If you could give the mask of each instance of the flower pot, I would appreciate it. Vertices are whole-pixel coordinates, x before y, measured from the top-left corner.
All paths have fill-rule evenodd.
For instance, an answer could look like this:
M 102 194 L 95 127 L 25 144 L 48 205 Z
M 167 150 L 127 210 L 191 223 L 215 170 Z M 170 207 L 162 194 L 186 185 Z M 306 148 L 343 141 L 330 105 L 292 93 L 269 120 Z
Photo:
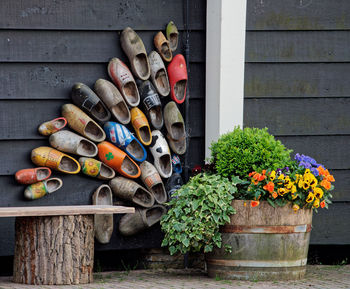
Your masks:
M 296 212 L 293 211 L 291 205 L 273 208 L 265 201 L 261 201 L 259 207 L 250 207 L 250 201 L 236 200 L 231 205 L 236 209 L 237 213 L 231 216 L 231 222 L 220 229 L 222 234 L 222 248 L 216 248 L 210 253 L 206 255 L 207 268 L 209 277 L 220 277 L 226 279 L 255 280 L 295 280 L 300 279 L 305 275 L 310 234 L 312 219 L 312 209 L 302 209 Z M 225 245 L 230 245 L 232 248 L 232 252 L 225 251 Z

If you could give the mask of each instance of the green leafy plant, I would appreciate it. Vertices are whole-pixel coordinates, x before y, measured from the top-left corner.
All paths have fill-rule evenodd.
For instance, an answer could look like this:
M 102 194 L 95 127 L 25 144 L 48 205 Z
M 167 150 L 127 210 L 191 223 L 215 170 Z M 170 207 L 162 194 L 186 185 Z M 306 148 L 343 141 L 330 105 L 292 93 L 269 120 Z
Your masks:
M 212 155 L 211 163 L 212 161 L 218 174 L 225 177 L 239 176 L 241 179 L 246 180 L 249 173 L 253 171 L 258 171 L 269 167 L 272 170 L 288 166 L 291 162 L 290 154 L 293 150 L 288 150 L 281 142 L 275 139 L 272 135 L 268 133 L 267 128 L 262 129 L 254 128 L 243 128 L 236 127 L 233 131 L 222 135 L 217 142 L 213 142 L 210 147 Z
M 208 252 L 212 251 L 214 246 L 221 247 L 221 235 L 218 227 L 230 221 L 229 216 L 236 212 L 231 205 L 233 199 L 233 195 L 237 190 L 236 185 L 241 181 L 237 178 L 232 181 L 219 175 L 199 174 L 190 179 L 188 183 L 183 186 L 174 194 L 174 198 L 168 203 L 170 208 L 161 221 L 161 227 L 165 234 L 162 244 L 162 246 L 168 246 L 171 255 L 180 252 L 182 253 L 203 251 Z

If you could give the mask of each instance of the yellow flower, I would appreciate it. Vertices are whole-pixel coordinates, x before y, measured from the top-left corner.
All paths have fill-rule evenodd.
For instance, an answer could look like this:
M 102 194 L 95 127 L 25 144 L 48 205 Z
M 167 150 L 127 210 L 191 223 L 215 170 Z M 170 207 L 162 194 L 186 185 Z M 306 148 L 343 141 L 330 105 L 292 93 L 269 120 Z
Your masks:
M 314 188 L 314 191 L 313 189 L 315 197 L 320 199 L 321 198 L 322 198 L 324 193 L 322 189 L 318 187 L 316 188 Z
M 304 182 L 301 178 L 298 183 L 298 187 L 301 188 L 303 187 L 304 183 Z
M 298 196 L 298 194 L 291 194 L 292 198 L 292 200 L 296 199 Z
M 309 203 L 313 201 L 314 201 L 315 196 L 314 195 L 314 194 L 310 192 L 307 197 L 306 200 L 307 203 Z
M 277 173 L 273 170 L 272 172 L 271 170 L 270 176 L 269 176 L 271 181 L 275 180 L 276 174 Z
M 284 180 L 285 177 L 284 174 L 281 174 L 278 178 L 278 180 Z
M 277 193 L 278 191 L 278 194 L 282 196 L 289 192 L 290 191 L 285 188 L 278 188 Z
M 297 212 L 300 208 L 298 205 L 294 204 L 292 208 L 294 211 L 295 212 Z
M 308 174 L 311 174 L 310 169 L 306 169 L 304 173 L 304 176 Z
M 293 185 L 291 189 L 291 194 L 295 194 L 295 193 L 297 190 L 295 185 L 293 183 Z
M 302 176 L 300 174 L 296 174 L 296 183 L 300 182 L 298 181 L 302 179 Z
M 310 188 L 310 187 L 309 183 L 305 182 L 303 184 L 303 189 L 306 190 Z
M 313 207 L 318 208 L 319 208 L 320 204 L 320 200 L 318 199 L 316 199 L 313 204 Z
M 285 182 L 284 186 L 288 189 L 290 190 L 292 187 L 294 183 L 292 182 L 289 176 L 286 176 L 285 178 Z

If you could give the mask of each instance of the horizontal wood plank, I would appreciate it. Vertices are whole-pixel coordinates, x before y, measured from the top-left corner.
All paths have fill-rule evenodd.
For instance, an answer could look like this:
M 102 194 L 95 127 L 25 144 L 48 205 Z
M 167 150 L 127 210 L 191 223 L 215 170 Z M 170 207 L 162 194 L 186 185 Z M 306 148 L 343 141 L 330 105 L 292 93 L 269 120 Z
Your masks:
M 346 13 L 350 8 L 350 4 L 348 0 L 336 0 L 338 1 L 320 0 L 316 1 L 310 0 L 303 0 L 299 1 L 291 0 L 249 0 L 247 3 L 247 30 L 346 30 L 350 29 L 350 20 Z
M 328 210 L 324 209 L 319 209 L 318 213 L 314 213 L 313 218 L 313 228 L 311 232 L 311 237 L 310 244 L 319 245 L 350 245 L 350 236 L 349 225 L 347 221 L 350 219 L 350 203 L 334 203 L 336 204 L 331 204 Z
M 118 57 L 126 61 L 127 59 L 120 45 L 119 34 L 114 31 L 40 31 L 10 30 L 0 30 L 0 62 L 63 62 L 86 63 L 106 63 L 113 57 Z M 205 31 L 190 31 L 190 61 L 195 62 L 203 62 L 205 59 Z M 154 50 L 153 38 L 158 31 L 137 31 L 145 44 L 147 54 Z M 186 36 L 182 33 L 176 53 L 182 53 L 184 48 L 184 41 L 180 40 Z
M 115 1 L 95 1 L 73 0 L 75 1 L 27 0 L 16 1 L 8 0 L 2 0 L 0 14 L 0 29 L 36 29 L 59 30 L 121 30 L 128 26 L 138 30 L 165 30 L 167 23 L 171 20 L 175 22 L 179 29 L 184 29 L 184 19 L 183 15 L 184 7 L 184 1 L 178 0 L 149 0 Z M 188 25 L 190 29 L 205 29 L 206 18 L 205 17 L 206 6 L 205 1 L 199 0 L 191 0 L 189 3 L 189 21 Z M 152 17 L 152 15 L 157 15 L 157 17 Z
M 102 78 L 109 79 L 107 72 L 107 63 L 77 63 L 73 64 L 67 63 L 4 63 L 0 65 L 0 99 L 70 99 L 70 90 L 75 82 L 82 82 L 92 87 L 98 78 Z M 191 99 L 196 98 L 204 98 L 205 92 L 205 70 L 204 63 L 190 63 L 189 72 L 189 89 Z
M 346 48 L 350 47 L 350 31 L 263 31 L 256 32 L 247 32 L 246 37 L 246 61 L 249 62 L 332 62 L 350 62 L 350 50 Z
M 69 100 L 32 100 L 28 101 L 24 100 L 5 100 L 0 102 L 0 140 L 13 139 L 45 139 L 37 131 L 38 126 L 42 123 L 60 116 L 62 104 L 69 103 Z M 189 130 L 190 136 L 195 137 L 204 136 L 204 99 L 190 99 Z M 129 123 L 128 128 L 133 131 L 132 127 Z
M 295 153 L 299 153 L 310 156 L 314 158 L 320 163 L 324 165 L 329 169 L 340 170 L 350 170 L 350 149 L 349 151 L 350 136 L 291 136 L 289 137 L 276 137 L 288 148 L 293 149 L 293 158 Z
M 350 83 L 347 76 L 350 75 L 350 63 L 246 63 L 245 68 L 245 97 L 250 98 L 265 98 L 296 97 L 350 97 Z
M 81 205 L 79 206 L 46 206 L 24 207 L 0 207 L 0 217 L 29 217 L 50 216 L 73 215 L 88 215 L 111 214 L 116 214 L 135 213 L 135 207 L 114 206 L 102 205 Z
M 350 134 L 350 116 L 349 112 L 350 102 L 350 98 L 307 98 L 303 99 L 291 98 L 286 99 L 245 99 L 244 104 L 244 122 L 246 126 L 253 127 L 268 127 L 273 135 L 329 135 Z

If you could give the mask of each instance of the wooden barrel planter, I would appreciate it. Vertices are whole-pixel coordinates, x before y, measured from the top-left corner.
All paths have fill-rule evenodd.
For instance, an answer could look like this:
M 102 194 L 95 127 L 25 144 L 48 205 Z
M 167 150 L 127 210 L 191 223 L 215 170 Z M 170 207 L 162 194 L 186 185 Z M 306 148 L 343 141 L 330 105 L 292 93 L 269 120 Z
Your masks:
M 235 200 L 232 205 L 236 210 L 237 214 L 231 216 L 231 222 L 221 228 L 222 238 L 222 247 L 214 249 L 212 253 L 206 254 L 207 270 L 210 277 L 220 277 L 225 279 L 256 280 L 295 280 L 300 279 L 305 275 L 309 242 L 312 220 L 312 209 L 303 209 L 296 212 L 292 210 L 291 205 L 273 208 L 266 201 L 262 201 L 258 207 L 251 207 L 249 201 Z M 230 245 L 232 248 L 232 252 L 225 251 L 225 245 Z

